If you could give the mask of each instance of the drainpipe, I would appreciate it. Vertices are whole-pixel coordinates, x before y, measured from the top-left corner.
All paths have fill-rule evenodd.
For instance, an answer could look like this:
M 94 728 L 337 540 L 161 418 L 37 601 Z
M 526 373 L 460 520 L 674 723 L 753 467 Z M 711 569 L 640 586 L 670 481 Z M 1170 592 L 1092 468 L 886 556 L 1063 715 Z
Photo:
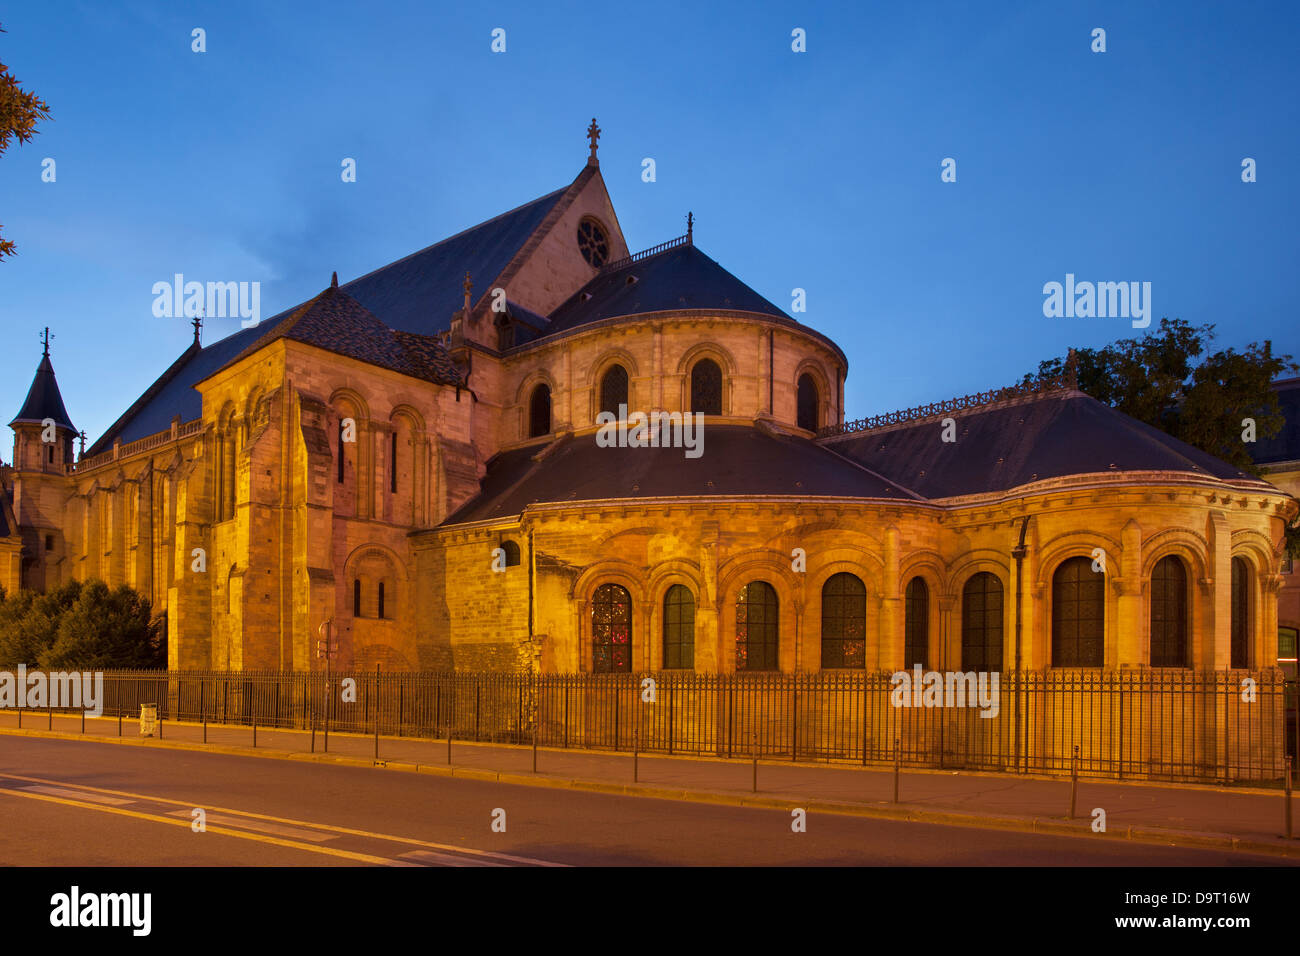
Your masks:
M 1022 598 L 1023 564 L 1027 551 L 1025 540 L 1030 517 L 1026 515 L 1023 519 L 1018 542 L 1012 552 L 1016 567 L 1015 645 L 1014 674 L 1015 685 L 1014 700 L 1014 751 L 1015 769 L 1019 772 L 1021 760 L 1021 701 L 1022 629 Z

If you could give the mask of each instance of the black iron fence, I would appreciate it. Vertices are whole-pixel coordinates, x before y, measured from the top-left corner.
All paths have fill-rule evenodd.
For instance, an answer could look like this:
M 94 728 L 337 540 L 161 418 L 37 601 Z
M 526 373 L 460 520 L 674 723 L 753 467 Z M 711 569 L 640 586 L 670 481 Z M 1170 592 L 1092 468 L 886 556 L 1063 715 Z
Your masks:
M 1121 778 L 1216 781 L 1280 779 L 1295 748 L 1299 723 L 1294 682 L 1275 670 L 1196 673 L 1170 670 L 1054 671 L 1000 674 L 995 696 L 988 685 L 984 701 L 959 679 L 906 692 L 885 673 L 834 671 L 805 674 L 714 675 L 666 672 L 641 675 L 568 675 L 344 672 L 340 673 L 105 671 L 103 714 L 138 718 L 142 704 L 156 704 L 160 719 L 374 734 L 524 744 L 574 748 L 883 764 L 959 769 L 1067 773 L 1077 758 L 1079 773 Z

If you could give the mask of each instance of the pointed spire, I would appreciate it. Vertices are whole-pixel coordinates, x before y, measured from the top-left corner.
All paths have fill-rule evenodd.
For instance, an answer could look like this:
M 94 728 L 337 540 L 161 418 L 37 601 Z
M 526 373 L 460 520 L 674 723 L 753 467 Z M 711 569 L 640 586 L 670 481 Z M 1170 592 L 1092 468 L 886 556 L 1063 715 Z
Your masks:
M 473 286 L 470 273 L 467 270 L 463 285 L 464 294 L 462 318 L 468 319 L 471 311 L 471 294 Z
M 47 327 L 42 335 L 43 353 L 23 406 L 9 425 L 21 423 L 41 424 L 47 419 L 52 419 L 57 426 L 76 431 L 68 415 L 57 384 L 49 353 L 49 341 L 52 337 Z
M 333 289 L 338 289 L 338 282 L 337 271 L 332 272 L 332 278 L 330 288 Z
M 594 116 L 587 131 L 587 135 L 590 145 L 590 151 L 587 166 L 599 166 L 599 162 L 597 156 L 597 144 L 601 131 Z
M 687 227 L 686 239 L 689 244 L 693 244 L 693 213 L 688 211 L 687 220 Z

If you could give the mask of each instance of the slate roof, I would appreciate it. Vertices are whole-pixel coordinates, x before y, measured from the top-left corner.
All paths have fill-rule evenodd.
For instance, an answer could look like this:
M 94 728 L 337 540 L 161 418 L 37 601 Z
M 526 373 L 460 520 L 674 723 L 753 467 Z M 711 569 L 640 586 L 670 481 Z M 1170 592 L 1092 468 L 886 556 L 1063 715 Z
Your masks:
M 446 349 L 432 337 L 389 328 L 338 286 L 332 285 L 317 296 L 277 322 L 226 364 L 233 364 L 283 337 L 438 384 L 456 385 L 462 381 L 462 375 Z
M 687 459 L 683 448 L 614 448 L 597 446 L 595 432 L 561 438 L 542 448 L 535 446 L 499 453 L 490 460 L 480 495 L 444 520 L 447 525 L 517 515 L 533 502 L 696 496 L 780 495 L 798 497 L 820 496 L 877 498 L 908 501 L 916 498 L 867 469 L 862 468 L 805 438 L 745 425 L 705 425 L 702 456 Z
M 463 276 L 468 270 L 480 291 L 501 273 L 569 187 L 564 187 L 343 285 L 341 289 L 392 330 L 430 336 L 449 326 L 451 315 L 463 306 Z M 201 397 L 193 386 L 222 368 L 262 336 L 301 308 L 300 304 L 260 323 L 256 328 L 244 329 L 201 349 L 192 347 L 180 356 L 85 453 L 90 456 L 110 448 L 115 437 L 127 443 L 167 429 L 175 415 L 188 422 L 201 416 Z
M 1285 423 L 1279 434 L 1269 439 L 1260 438 L 1252 449 L 1252 458 L 1258 464 L 1273 464 L 1300 460 L 1300 378 L 1293 378 L 1273 383 Z
M 47 419 L 51 419 L 58 425 L 76 431 L 65 408 L 48 353 L 42 357 L 22 407 L 10 424 L 21 423 L 40 423 Z
M 463 307 L 463 282 L 466 271 L 470 272 L 477 298 L 486 293 L 487 284 L 499 276 L 569 187 L 564 187 L 347 283 L 341 288 L 394 329 L 431 336 L 450 327 L 451 316 Z
M 1138 421 L 1076 390 L 1063 390 L 980 410 L 955 412 L 957 441 L 941 442 L 942 422 L 937 418 L 825 440 L 825 446 L 931 500 L 1011 489 L 1031 482 L 1077 474 L 1151 470 L 1185 472 L 1237 482 L 1252 481 L 1234 467 L 1155 428 Z
M 550 317 L 549 335 L 613 317 L 668 310 L 691 309 L 722 309 L 762 313 L 798 326 L 790 316 L 741 281 L 689 242 L 596 276 L 580 290 L 554 310 Z

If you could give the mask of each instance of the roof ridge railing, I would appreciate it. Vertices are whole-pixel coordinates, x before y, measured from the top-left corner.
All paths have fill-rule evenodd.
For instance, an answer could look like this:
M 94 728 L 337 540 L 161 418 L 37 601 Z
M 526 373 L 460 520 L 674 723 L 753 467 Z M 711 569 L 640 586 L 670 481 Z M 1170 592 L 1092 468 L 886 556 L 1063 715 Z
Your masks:
M 821 428 L 817 432 L 818 439 L 868 431 L 889 426 L 916 422 L 956 412 L 982 408 L 998 403 L 1061 392 L 1077 390 L 1077 368 L 1073 362 L 1067 362 L 1060 372 L 1027 377 L 1022 383 L 928 404 L 904 410 L 895 411 Z
M 631 256 L 605 264 L 601 269 L 601 273 L 612 272 L 662 252 L 684 245 L 693 245 L 692 235 L 688 233 L 637 253 Z
M 66 464 L 64 469 L 66 474 L 79 474 L 171 442 L 178 439 L 188 437 L 200 431 L 203 425 L 202 417 L 183 423 L 179 423 L 168 429 L 125 444 L 115 443 L 114 447 L 92 456 L 84 456 L 75 462 Z

